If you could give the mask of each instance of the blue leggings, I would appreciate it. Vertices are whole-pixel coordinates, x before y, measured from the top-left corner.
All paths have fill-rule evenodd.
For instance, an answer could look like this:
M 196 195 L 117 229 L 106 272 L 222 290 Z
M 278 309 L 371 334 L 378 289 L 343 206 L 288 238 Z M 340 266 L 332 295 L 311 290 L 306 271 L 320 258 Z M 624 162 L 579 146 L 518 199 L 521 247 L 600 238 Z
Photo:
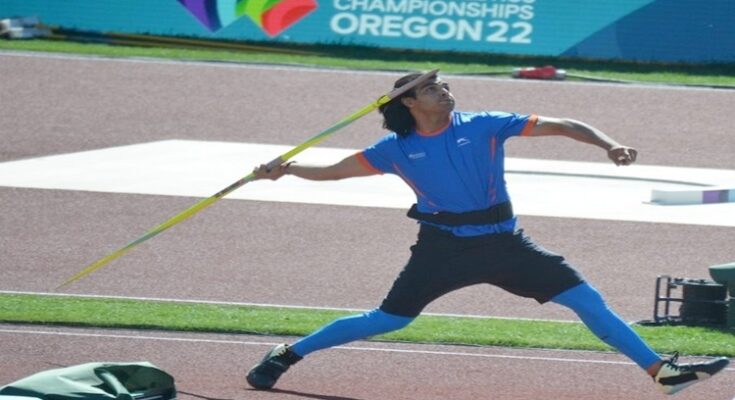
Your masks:
M 644 342 L 638 334 L 615 313 L 608 306 L 598 291 L 587 283 L 583 283 L 565 291 L 550 300 L 553 302 L 565 306 L 573 310 L 587 327 L 600 339 L 609 345 L 615 348 L 627 356 L 643 369 L 647 369 L 655 363 L 660 361 L 660 357 Z
M 411 323 L 414 318 L 394 315 L 386 313 L 377 308 L 362 314 L 345 317 L 336 320 L 298 341 L 291 346 L 292 351 L 303 357 L 315 351 L 340 345 L 368 337 L 400 329 Z
M 552 301 L 572 309 L 595 335 L 606 343 L 622 352 L 642 368 L 646 369 L 660 360 L 659 356 L 649 348 L 637 334 L 610 309 L 598 291 L 586 283 L 582 283 L 554 297 Z M 375 309 L 364 313 L 338 319 L 294 343 L 291 348 L 297 355 L 304 356 L 315 351 L 340 345 L 368 337 L 400 329 L 411 323 L 414 318 L 389 314 L 379 309 Z

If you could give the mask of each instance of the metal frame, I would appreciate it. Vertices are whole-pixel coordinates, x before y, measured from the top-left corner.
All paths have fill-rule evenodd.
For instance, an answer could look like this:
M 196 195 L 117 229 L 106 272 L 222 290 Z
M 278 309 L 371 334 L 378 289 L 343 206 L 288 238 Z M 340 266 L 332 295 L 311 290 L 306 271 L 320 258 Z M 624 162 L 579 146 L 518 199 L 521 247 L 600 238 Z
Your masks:
M 682 315 L 671 315 L 671 302 L 682 303 L 690 303 L 723 304 L 727 307 L 728 302 L 727 298 L 724 300 L 706 300 L 684 299 L 683 292 L 681 297 L 672 297 L 672 291 L 678 287 L 682 287 L 686 284 L 698 282 L 724 286 L 716 282 L 700 279 L 673 278 L 666 275 L 659 275 L 656 280 L 655 300 L 654 304 L 653 323 L 657 324 L 668 323 L 682 323 Z M 661 289 L 662 281 L 665 285 L 665 296 L 661 295 Z M 659 316 L 660 305 L 663 301 L 663 315 Z

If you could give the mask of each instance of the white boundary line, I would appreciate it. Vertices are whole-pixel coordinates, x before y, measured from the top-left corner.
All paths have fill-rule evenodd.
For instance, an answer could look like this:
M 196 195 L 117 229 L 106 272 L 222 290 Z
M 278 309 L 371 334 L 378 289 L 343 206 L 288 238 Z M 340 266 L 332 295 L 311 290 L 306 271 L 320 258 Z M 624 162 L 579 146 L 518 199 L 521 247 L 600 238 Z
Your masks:
M 636 365 L 632 362 L 618 361 L 575 359 L 570 359 L 555 357 L 521 356 L 464 352 L 400 349 L 392 349 L 384 347 L 370 347 L 338 346 L 333 349 L 353 351 L 378 352 L 413 354 L 421 354 L 441 356 L 448 356 L 469 357 L 537 361 L 564 362 L 570 362 L 596 364 L 627 365 Z M 0 333 L 13 334 L 42 335 L 98 338 L 105 339 L 150 340 L 177 342 L 244 345 L 245 346 L 273 346 L 281 343 L 212 339 L 205 339 L 174 337 L 146 336 L 115 334 L 103 334 L 51 331 L 29 330 L 0 329 Z
M 175 64 L 197 66 L 267 70 L 331 73 L 342 74 L 387 75 L 394 76 L 405 73 L 405 71 L 385 71 L 341 69 L 315 66 L 311 67 L 294 65 L 294 66 L 274 64 L 249 64 L 230 61 L 173 60 L 139 57 L 111 57 L 91 55 L 4 50 L 0 50 L 0 56 L 6 56 L 88 61 L 143 63 L 166 65 Z M 528 80 L 523 80 L 493 76 L 471 75 L 455 75 L 447 73 L 452 79 L 514 82 L 520 84 L 536 85 L 551 84 L 578 85 L 587 86 L 591 85 L 604 87 L 667 90 L 728 91 L 732 89 L 700 87 L 675 86 L 660 84 L 650 84 L 591 82 Z
M 407 354 L 418 354 L 438 356 L 482 358 L 531 361 L 554 362 L 613 365 L 635 365 L 635 363 L 627 361 L 616 361 L 593 359 L 528 356 L 520 356 L 482 353 L 405 349 L 393 349 L 385 347 L 371 347 L 337 346 L 332 349 L 352 351 L 396 353 Z M 107 339 L 140 340 L 148 340 L 193 343 L 228 344 L 248 346 L 273 346 L 281 343 L 212 339 L 203 339 L 176 337 L 144 336 L 135 335 L 83 333 L 16 329 L 0 329 L 0 333 L 11 334 L 40 335 L 96 338 Z M 562 353 L 581 353 L 584 351 L 564 350 L 550 350 Z M 524 348 L 516 350 L 531 351 L 550 351 L 547 349 L 530 349 Z M 735 368 L 726 368 L 725 371 L 735 372 Z M 585 352 L 590 355 L 595 352 Z
M 215 301 L 207 300 L 183 299 L 143 297 L 120 296 L 112 295 L 76 294 L 5 290 L 0 290 L 0 294 L 32 295 L 58 297 L 109 299 L 145 301 L 217 305 L 258 307 L 269 308 L 282 308 L 314 310 L 354 312 L 365 312 L 370 310 L 363 309 L 343 308 L 336 307 L 316 306 L 273 304 L 239 302 Z M 509 317 L 504 317 L 483 315 L 440 313 L 422 313 L 422 315 L 428 316 L 451 317 L 456 317 L 480 319 L 495 319 L 508 320 L 576 323 L 580 322 L 572 320 L 536 319 L 531 318 Z

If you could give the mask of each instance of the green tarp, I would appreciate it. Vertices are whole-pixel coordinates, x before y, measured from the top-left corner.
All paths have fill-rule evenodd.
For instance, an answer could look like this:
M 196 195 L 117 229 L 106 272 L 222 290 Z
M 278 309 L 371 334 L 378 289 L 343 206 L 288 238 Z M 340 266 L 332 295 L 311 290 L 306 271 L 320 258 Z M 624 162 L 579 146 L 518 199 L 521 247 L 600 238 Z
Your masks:
M 176 393 L 173 377 L 148 362 L 136 362 L 134 363 L 91 363 L 40 372 L 7 385 L 0 388 L 0 400 L 21 400 L 14 396 L 20 396 L 27 400 L 37 399 L 48 400 L 64 400 L 68 399 L 89 400 L 105 400 L 109 399 L 122 400 L 164 400 L 175 399 Z

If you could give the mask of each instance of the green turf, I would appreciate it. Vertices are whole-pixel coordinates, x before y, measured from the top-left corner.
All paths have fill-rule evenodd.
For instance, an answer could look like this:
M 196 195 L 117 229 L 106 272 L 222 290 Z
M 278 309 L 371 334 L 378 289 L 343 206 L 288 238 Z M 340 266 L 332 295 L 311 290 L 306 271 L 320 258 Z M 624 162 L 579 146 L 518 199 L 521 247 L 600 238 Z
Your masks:
M 84 326 L 209 332 L 303 336 L 333 319 L 349 313 L 336 311 L 169 302 L 11 294 L 0 294 L 0 322 L 76 326 Z M 421 316 L 407 328 L 375 339 L 382 340 L 451 344 L 587 350 L 611 350 L 596 338 L 581 323 L 461 317 Z M 702 327 L 672 326 L 634 326 L 635 330 L 639 332 L 651 346 L 661 353 L 679 352 L 691 355 L 717 355 L 735 357 L 735 331 Z
M 270 46 L 269 51 L 245 51 L 202 49 L 116 46 L 47 40 L 12 41 L 0 39 L 0 49 L 90 54 L 114 57 L 148 57 L 170 59 L 226 61 L 245 63 L 256 63 L 300 65 L 356 69 L 371 69 L 405 71 L 410 70 L 427 70 L 439 68 L 445 73 L 498 75 L 508 77 L 514 67 L 535 66 L 550 64 L 566 70 L 571 75 L 587 76 L 596 78 L 654 83 L 725 86 L 735 88 L 735 64 L 712 64 L 694 65 L 585 60 L 566 58 L 512 56 L 494 54 L 421 52 L 345 46 L 301 46 L 252 43 L 259 46 Z M 315 55 L 292 54 L 288 51 L 308 51 Z

